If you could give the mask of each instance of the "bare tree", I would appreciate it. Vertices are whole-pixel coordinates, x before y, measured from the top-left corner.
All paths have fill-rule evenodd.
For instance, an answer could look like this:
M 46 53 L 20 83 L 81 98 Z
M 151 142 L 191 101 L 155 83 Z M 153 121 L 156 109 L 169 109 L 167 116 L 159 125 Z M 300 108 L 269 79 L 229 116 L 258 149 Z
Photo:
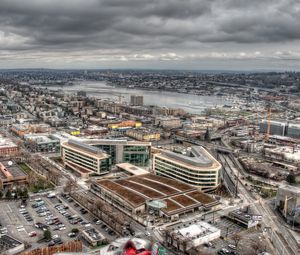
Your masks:
M 233 240 L 236 247 L 238 247 L 238 245 L 242 239 L 242 236 L 238 234 L 234 234 L 231 239 Z
M 74 180 L 70 179 L 67 180 L 69 181 L 67 181 L 65 186 L 64 187 L 64 191 L 68 193 L 73 193 L 76 188 L 77 188 L 77 184 Z

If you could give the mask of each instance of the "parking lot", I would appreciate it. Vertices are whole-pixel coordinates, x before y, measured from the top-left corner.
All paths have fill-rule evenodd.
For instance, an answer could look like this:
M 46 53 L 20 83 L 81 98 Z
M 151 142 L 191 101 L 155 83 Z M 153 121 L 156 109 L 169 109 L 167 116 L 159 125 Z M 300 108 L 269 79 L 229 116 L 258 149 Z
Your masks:
M 85 229 L 95 228 L 106 237 L 109 242 L 117 238 L 117 234 L 104 223 L 92 215 L 71 198 L 67 196 L 54 196 L 50 198 L 46 195 L 42 196 L 36 196 L 27 201 L 27 205 L 21 205 L 21 202 L 12 201 L 0 202 L 0 213 L 1 233 L 5 234 L 9 234 L 23 242 L 31 244 L 34 249 L 40 246 L 61 244 L 61 243 L 69 241 L 80 236 L 80 234 L 71 234 L 73 229 L 78 229 L 79 233 Z M 49 229 L 52 235 L 52 241 L 48 240 L 47 242 L 37 243 L 37 241 L 43 238 L 43 234 L 45 229 Z M 86 242 L 85 245 L 89 246 Z
M 115 240 L 117 237 L 117 233 L 111 229 L 103 222 L 99 219 L 98 219 L 91 214 L 75 201 L 70 197 L 65 195 L 61 195 L 57 198 L 51 199 L 51 202 L 54 203 L 59 202 L 59 199 L 64 204 L 68 206 L 69 207 L 69 211 L 75 214 L 80 216 L 83 220 L 78 222 L 74 224 L 72 224 L 73 227 L 81 229 L 88 224 L 90 225 L 89 228 L 93 227 L 106 237 L 108 241 Z M 81 227 L 79 227 L 83 225 L 85 226 Z
M 43 235 L 42 231 L 37 230 L 34 226 L 34 220 L 30 222 L 25 219 L 23 215 L 19 212 L 21 203 L 19 202 L 13 202 L 15 201 L 10 202 L 6 201 L 0 203 L 0 213 L 1 229 L 1 233 L 5 234 L 6 233 L 14 237 L 19 240 L 24 242 L 31 243 L 35 242 Z M 37 231 L 37 236 L 33 237 L 28 236 L 30 235 L 28 234 L 34 231 Z M 38 244 L 34 245 L 38 247 Z

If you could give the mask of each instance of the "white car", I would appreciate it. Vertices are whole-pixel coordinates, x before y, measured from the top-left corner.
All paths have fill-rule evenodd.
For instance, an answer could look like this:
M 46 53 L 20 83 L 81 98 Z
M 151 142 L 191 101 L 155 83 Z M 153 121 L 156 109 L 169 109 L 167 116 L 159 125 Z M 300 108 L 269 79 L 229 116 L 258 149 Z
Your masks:
M 76 235 L 76 233 L 72 232 L 67 235 L 70 237 L 75 237 Z
M 57 235 L 53 235 L 52 238 L 53 239 L 59 238 L 59 236 Z
M 151 235 L 150 232 L 145 232 L 146 237 L 147 236 L 150 236 Z
M 231 249 L 236 250 L 236 246 L 232 244 L 228 244 L 228 247 Z
M 84 225 L 86 226 L 84 227 L 91 227 L 91 224 L 89 223 Z
M 66 227 L 60 227 L 59 230 L 61 231 L 66 229 Z

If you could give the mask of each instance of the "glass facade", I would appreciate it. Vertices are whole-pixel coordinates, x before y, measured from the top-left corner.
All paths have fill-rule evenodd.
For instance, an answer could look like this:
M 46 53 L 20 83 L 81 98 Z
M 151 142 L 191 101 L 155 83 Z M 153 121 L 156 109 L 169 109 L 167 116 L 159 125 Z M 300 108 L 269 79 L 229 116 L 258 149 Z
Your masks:
M 111 160 L 112 164 L 116 164 L 116 145 L 95 145 L 95 147 L 99 148 L 109 155 L 111 156 Z
M 125 145 L 124 144 L 122 152 L 124 154 L 121 156 L 122 162 L 130 163 L 139 166 L 146 166 L 149 164 L 150 154 L 149 147 L 147 146 L 126 145 Z M 117 158 L 117 145 L 98 145 L 100 144 L 94 146 L 101 149 L 106 153 L 111 156 L 112 165 L 113 164 L 119 163 L 121 162 L 116 162 Z
M 130 146 L 126 145 L 125 147 L 124 145 L 123 156 L 123 162 L 130 163 L 139 166 L 147 166 L 149 162 L 150 155 L 149 148 L 146 146 Z

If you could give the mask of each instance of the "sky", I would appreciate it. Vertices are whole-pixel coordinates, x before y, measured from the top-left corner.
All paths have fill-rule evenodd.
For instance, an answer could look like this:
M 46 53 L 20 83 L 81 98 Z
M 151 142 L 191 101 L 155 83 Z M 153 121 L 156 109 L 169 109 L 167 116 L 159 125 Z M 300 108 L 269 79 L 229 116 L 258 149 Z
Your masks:
M 0 0 L 0 68 L 78 68 L 82 69 L 99 68 L 131 68 L 213 70 L 300 70 L 300 0 L 294 0 L 24 0 Z

